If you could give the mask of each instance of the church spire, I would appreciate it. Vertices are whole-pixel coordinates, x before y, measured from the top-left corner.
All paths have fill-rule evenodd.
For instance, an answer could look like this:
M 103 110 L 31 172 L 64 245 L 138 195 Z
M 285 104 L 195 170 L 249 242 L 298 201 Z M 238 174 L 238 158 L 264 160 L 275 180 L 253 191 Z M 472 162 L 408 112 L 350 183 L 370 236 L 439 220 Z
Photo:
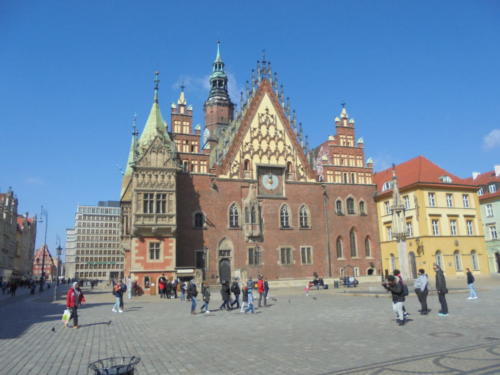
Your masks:
M 220 40 L 217 43 L 217 50 L 216 57 L 213 63 L 212 72 L 209 79 L 210 81 L 210 91 L 208 101 L 212 98 L 215 98 L 224 100 L 229 101 L 228 86 L 227 87 L 228 78 L 224 70 L 224 63 L 221 57 L 220 50 Z
M 137 118 L 136 114 L 134 114 L 133 123 L 132 130 L 133 128 L 131 143 L 127 162 L 124 174 L 126 176 L 128 176 L 132 174 L 132 168 L 135 163 L 137 154 L 137 138 L 138 134 L 136 126 L 136 118 Z
M 216 55 L 215 62 L 222 62 L 221 56 L 220 53 L 220 41 L 217 41 L 217 51 Z
M 152 142 L 154 138 L 158 136 L 166 142 L 171 142 L 170 138 L 166 130 L 166 123 L 163 119 L 161 113 L 159 105 L 158 97 L 159 87 L 159 72 L 155 72 L 154 87 L 154 99 L 146 124 L 139 140 L 139 145 L 141 149 L 146 148 Z

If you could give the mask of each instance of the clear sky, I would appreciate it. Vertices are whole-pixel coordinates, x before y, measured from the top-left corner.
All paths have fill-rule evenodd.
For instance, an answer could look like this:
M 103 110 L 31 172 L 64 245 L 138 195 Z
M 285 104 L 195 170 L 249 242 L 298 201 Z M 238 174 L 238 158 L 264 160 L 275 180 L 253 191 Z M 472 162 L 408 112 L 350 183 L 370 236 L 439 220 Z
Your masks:
M 130 0 L 36 1 L 2 0 L 0 4 L 0 158 L 1 162 L 0 191 L 13 187 L 20 201 L 20 212 L 39 213 L 41 204 L 49 211 L 48 244 L 53 250 L 58 234 L 64 243 L 65 229 L 73 225 L 77 204 L 94 204 L 101 200 L 118 200 L 121 179 L 120 168 L 125 165 L 129 146 L 132 117 L 136 111 L 141 131 L 152 102 L 154 70 L 160 70 L 160 103 L 165 119 L 169 121 L 169 104 L 177 99 L 180 83 L 185 82 L 187 101 L 194 106 L 195 123 L 202 123 L 202 106 L 207 94 L 207 79 L 215 55 L 216 41 L 222 40 L 222 55 L 231 78 L 233 100 L 239 104 L 239 93 L 264 48 L 309 137 L 311 146 L 317 146 L 334 132 L 333 119 L 340 111 L 340 103 L 346 102 L 349 115 L 356 119 L 357 135 L 364 137 L 367 157 L 373 156 L 376 171 L 422 154 L 454 174 L 467 178 L 473 171 L 487 171 L 500 162 L 500 1 L 414 1 L 387 0 L 273 1 L 134 1 Z M 38 245 L 43 242 L 43 225 L 39 228 Z

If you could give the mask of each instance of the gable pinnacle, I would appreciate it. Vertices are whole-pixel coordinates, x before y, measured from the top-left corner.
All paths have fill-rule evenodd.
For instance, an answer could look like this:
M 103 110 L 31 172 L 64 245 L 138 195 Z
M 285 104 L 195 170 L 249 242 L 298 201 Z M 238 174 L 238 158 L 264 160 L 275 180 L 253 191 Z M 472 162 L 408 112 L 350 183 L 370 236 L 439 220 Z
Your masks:
M 157 103 L 158 103 L 158 99 L 159 83 L 160 82 L 159 77 L 159 71 L 157 71 L 155 72 L 154 87 L 154 102 Z
M 219 39 L 217 42 L 217 50 L 215 62 L 220 62 L 222 61 L 220 51 L 220 45 L 221 43 Z
M 186 105 L 187 103 L 185 97 L 184 89 L 185 87 L 183 82 L 180 87 L 181 90 L 179 98 L 177 102 L 178 105 Z

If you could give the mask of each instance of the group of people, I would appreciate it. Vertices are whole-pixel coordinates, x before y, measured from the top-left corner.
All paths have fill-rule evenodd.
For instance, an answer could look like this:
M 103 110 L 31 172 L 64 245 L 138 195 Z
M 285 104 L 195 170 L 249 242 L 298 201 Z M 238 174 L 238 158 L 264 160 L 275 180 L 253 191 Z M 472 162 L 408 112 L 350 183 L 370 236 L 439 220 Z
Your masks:
M 172 280 L 166 278 L 164 274 L 160 277 L 160 278 L 158 282 L 158 291 L 161 299 L 162 298 L 177 298 L 177 289 L 179 284 L 179 280 L 178 279 Z
M 392 296 L 392 307 L 397 317 L 396 321 L 400 326 L 404 325 L 407 320 L 409 315 L 406 311 L 404 303 L 406 298 L 409 294 L 407 285 L 402 278 L 399 270 L 395 269 L 392 275 L 387 276 L 387 281 L 382 284 L 384 288 L 391 292 Z M 418 271 L 418 276 L 414 284 L 415 292 L 418 298 L 421 308 L 419 311 L 421 315 L 426 315 L 431 311 L 428 307 L 427 302 L 427 298 L 429 291 L 429 279 L 423 268 Z M 446 299 L 446 295 L 448 291 L 444 274 L 441 268 L 438 264 L 434 264 L 433 269 L 435 272 L 435 287 L 440 305 L 439 316 L 444 317 L 448 316 L 448 305 Z M 469 290 L 469 295 L 468 299 L 477 299 L 477 292 L 474 284 L 475 280 L 473 275 L 469 268 L 466 268 L 467 282 Z
M 256 283 L 250 276 L 246 283 L 240 283 L 239 278 L 234 278 L 231 284 L 226 280 L 222 280 L 220 292 L 222 299 L 222 303 L 218 310 L 223 310 L 230 311 L 234 309 L 239 309 L 243 313 L 254 313 L 254 290 L 256 289 L 259 296 L 258 303 L 258 307 L 266 306 L 269 292 L 269 282 L 260 274 Z M 186 291 L 187 297 L 191 302 L 191 314 L 196 314 L 196 310 L 198 293 L 197 287 L 193 279 L 187 284 Z M 201 293 L 203 304 L 200 309 L 200 313 L 210 313 L 209 304 L 211 295 L 209 286 L 204 282 L 201 285 Z M 240 296 L 242 296 L 242 300 L 240 305 Z

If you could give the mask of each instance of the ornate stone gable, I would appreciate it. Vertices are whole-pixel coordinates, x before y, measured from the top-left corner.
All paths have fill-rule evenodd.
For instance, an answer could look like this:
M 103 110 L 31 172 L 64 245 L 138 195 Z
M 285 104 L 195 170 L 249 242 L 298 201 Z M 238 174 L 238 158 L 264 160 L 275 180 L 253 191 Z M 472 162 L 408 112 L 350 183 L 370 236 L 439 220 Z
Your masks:
M 176 169 L 177 165 L 175 160 L 175 156 L 170 147 L 167 147 L 163 141 L 157 136 L 151 143 L 149 147 L 143 152 L 136 162 L 135 165 L 136 168 L 161 168 Z
M 315 181 L 315 175 L 307 160 L 302 148 L 297 141 L 296 137 L 284 112 L 267 80 L 263 80 L 256 93 L 231 143 L 227 145 L 228 149 L 220 168 L 221 177 L 238 178 L 256 178 L 256 169 L 258 165 L 270 165 L 281 166 L 287 169 L 287 179 L 299 181 Z

